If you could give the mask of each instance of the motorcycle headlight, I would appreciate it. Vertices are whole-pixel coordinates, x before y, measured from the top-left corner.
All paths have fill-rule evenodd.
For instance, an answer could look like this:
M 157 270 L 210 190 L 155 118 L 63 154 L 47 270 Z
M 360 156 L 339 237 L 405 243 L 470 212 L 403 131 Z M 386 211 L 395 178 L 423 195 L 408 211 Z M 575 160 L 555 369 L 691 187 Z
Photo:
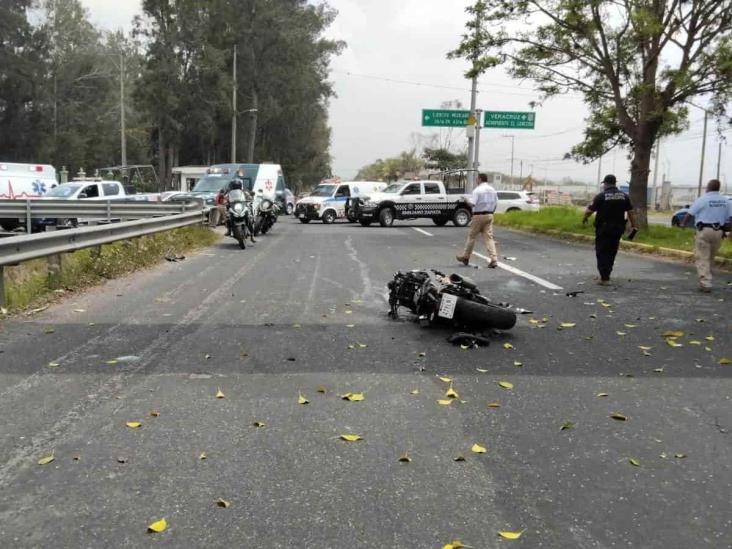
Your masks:
M 242 213 L 244 209 L 244 207 L 242 203 L 235 203 L 233 206 L 233 210 L 237 213 Z

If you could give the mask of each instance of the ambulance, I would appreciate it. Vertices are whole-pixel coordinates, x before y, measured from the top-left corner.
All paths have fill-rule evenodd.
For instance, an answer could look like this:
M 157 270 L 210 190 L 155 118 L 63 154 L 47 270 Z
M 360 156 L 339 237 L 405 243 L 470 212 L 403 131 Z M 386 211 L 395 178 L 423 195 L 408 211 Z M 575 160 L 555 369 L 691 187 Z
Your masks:
M 42 197 L 53 188 L 58 185 L 55 168 L 51 165 L 11 163 L 0 162 L 0 200 L 29 199 Z M 0 225 L 4 229 L 10 231 L 19 226 L 19 219 L 0 219 Z
M 352 200 L 373 193 L 383 191 L 388 185 L 383 182 L 355 181 L 345 182 L 336 179 L 324 181 L 319 185 L 306 197 L 296 203 L 295 215 L 301 223 L 307 224 L 312 220 L 319 220 L 326 224 L 331 224 L 337 219 L 346 218 L 352 222 L 356 219 L 350 215 Z

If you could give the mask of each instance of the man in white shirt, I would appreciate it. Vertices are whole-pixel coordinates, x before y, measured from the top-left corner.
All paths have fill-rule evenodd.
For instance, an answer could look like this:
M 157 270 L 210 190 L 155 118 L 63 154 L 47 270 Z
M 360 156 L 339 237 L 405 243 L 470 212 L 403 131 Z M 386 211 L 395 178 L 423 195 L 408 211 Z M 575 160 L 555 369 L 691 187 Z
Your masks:
M 476 239 L 479 234 L 483 235 L 488 255 L 490 259 L 488 267 L 493 268 L 498 267 L 497 253 L 493 233 L 493 215 L 496 209 L 498 198 L 495 189 L 487 183 L 488 179 L 487 174 L 479 173 L 480 184 L 473 190 L 471 201 L 473 208 L 470 230 L 463 253 L 455 258 L 462 263 L 467 266 L 472 254 Z

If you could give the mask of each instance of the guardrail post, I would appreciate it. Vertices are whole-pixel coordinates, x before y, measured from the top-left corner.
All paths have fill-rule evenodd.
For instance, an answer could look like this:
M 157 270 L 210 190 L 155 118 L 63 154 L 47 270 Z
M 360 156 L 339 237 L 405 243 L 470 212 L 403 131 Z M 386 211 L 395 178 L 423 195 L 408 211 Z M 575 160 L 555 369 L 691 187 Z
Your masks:
M 111 223 L 111 200 L 107 200 L 106 202 L 107 212 L 107 223 Z
M 31 200 L 27 199 L 26 200 L 26 226 L 27 234 L 32 234 L 32 221 L 31 204 Z
M 60 286 L 62 267 L 62 256 L 58 254 L 53 255 L 48 255 L 47 260 L 48 284 L 50 289 L 56 289 Z M 58 228 L 55 226 L 47 226 L 46 231 L 54 231 Z
M 5 295 L 4 272 L 4 266 L 0 266 L 0 306 L 4 306 L 5 304 Z

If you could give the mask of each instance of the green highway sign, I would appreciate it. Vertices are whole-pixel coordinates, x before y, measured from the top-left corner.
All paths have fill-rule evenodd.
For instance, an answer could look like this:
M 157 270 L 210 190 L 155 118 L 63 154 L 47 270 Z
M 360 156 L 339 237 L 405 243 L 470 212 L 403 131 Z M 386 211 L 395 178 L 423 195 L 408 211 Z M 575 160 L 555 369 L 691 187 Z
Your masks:
M 484 128 L 517 129 L 535 129 L 535 112 L 521 112 L 499 111 L 486 111 L 484 118 Z
M 464 127 L 468 124 L 468 120 L 470 116 L 470 111 L 456 110 L 432 110 L 424 109 L 422 112 L 422 126 L 443 127 Z

